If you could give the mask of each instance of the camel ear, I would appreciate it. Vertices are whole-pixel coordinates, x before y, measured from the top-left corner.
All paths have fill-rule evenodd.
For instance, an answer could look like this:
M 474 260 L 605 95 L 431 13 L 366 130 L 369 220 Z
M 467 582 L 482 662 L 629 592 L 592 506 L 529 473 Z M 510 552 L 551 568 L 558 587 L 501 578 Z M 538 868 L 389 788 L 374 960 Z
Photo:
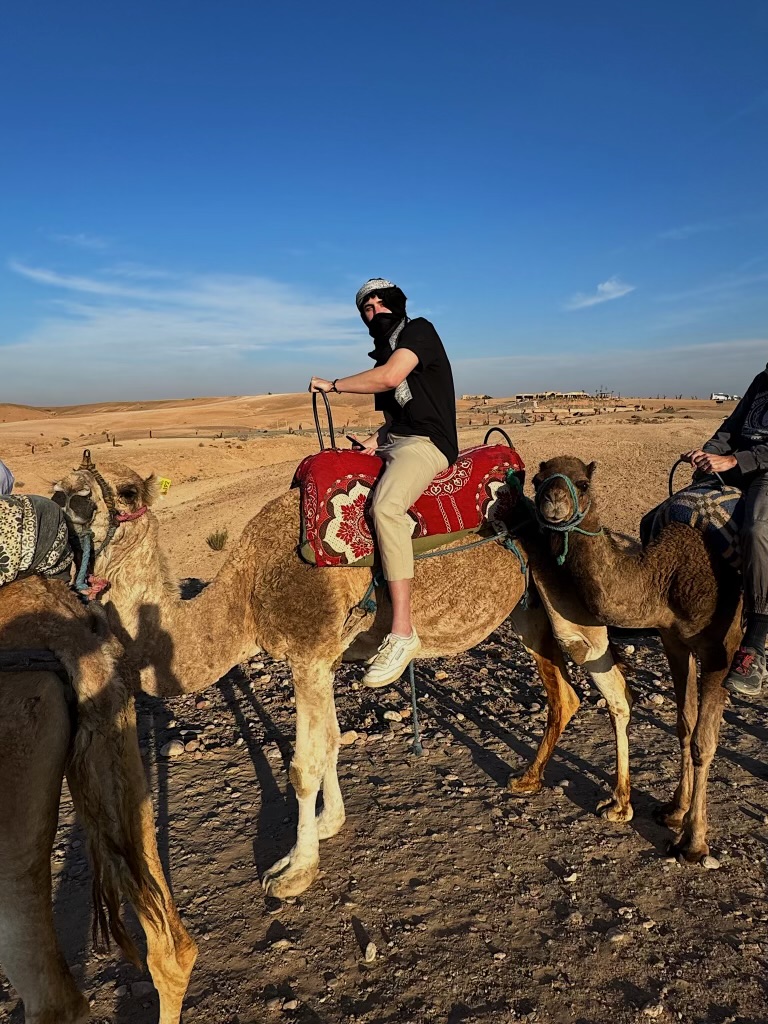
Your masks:
M 596 469 L 598 464 L 597 461 L 593 461 L 586 467 L 586 471 L 589 479 L 591 480 Z
M 142 505 L 151 506 L 155 501 L 159 494 L 159 483 L 157 478 L 154 473 L 143 480 L 142 495 Z

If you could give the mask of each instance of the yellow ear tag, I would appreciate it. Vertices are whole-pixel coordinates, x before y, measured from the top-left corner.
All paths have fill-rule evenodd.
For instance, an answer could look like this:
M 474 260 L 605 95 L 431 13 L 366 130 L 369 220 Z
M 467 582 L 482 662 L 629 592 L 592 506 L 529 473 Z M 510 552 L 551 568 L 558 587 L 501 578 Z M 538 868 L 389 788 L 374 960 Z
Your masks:
M 171 486 L 171 479 L 167 478 L 159 478 L 159 482 L 160 492 L 163 496 L 167 494 Z

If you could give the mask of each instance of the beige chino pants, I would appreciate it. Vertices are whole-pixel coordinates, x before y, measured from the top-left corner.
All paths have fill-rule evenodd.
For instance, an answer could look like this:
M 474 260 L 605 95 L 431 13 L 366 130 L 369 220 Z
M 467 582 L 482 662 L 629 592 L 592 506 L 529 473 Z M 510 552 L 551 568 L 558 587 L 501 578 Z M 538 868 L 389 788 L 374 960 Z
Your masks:
M 412 540 L 413 521 L 406 513 L 427 488 L 437 474 L 448 468 L 449 463 L 443 454 L 428 437 L 406 436 L 390 434 L 388 443 L 377 450 L 385 462 L 385 469 L 375 488 L 371 506 L 371 514 L 375 529 L 385 578 L 394 581 L 414 578 L 414 567 Z

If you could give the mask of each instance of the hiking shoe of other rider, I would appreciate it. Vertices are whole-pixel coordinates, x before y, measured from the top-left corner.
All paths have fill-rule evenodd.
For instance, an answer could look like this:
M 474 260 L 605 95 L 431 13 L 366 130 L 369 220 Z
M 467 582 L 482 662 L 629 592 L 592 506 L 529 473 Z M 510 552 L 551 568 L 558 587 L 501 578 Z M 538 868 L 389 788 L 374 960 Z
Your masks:
M 742 645 L 737 650 L 732 661 L 730 670 L 723 683 L 726 690 L 733 694 L 752 697 L 760 694 L 763 680 L 766 670 L 766 656 L 753 648 Z
M 411 637 L 405 638 L 389 633 L 380 646 L 376 655 L 369 664 L 366 672 L 362 680 L 363 684 L 372 688 L 379 688 L 393 683 L 400 678 L 410 662 L 421 649 L 421 642 L 414 628 Z

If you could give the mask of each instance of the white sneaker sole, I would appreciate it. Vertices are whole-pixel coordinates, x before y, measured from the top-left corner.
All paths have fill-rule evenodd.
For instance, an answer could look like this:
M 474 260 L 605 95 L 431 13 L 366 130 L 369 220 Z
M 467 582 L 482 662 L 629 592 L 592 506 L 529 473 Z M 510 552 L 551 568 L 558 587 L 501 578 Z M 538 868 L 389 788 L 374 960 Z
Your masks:
M 379 688 L 390 685 L 400 679 L 407 669 L 410 662 L 417 656 L 421 649 L 420 642 L 409 654 L 408 660 L 399 667 L 393 666 L 391 670 L 385 673 L 376 673 L 369 679 L 370 673 L 366 673 L 362 679 L 362 684 L 369 688 Z

